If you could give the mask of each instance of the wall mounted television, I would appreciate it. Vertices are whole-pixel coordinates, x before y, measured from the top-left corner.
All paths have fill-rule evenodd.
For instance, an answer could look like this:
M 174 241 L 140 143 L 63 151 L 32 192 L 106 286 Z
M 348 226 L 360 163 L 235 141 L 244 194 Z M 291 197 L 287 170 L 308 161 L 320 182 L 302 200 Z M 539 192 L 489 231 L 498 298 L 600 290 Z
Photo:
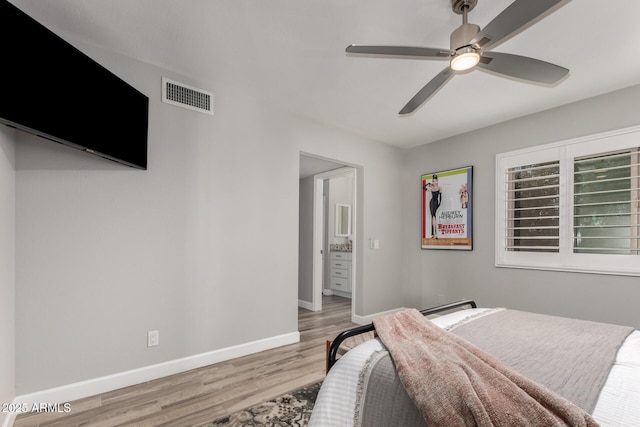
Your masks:
M 6 0 L 0 0 L 0 79 L 2 86 L 0 93 L 0 122 L 65 145 L 139 169 L 147 169 L 148 97 L 131 86 L 26 14 Z

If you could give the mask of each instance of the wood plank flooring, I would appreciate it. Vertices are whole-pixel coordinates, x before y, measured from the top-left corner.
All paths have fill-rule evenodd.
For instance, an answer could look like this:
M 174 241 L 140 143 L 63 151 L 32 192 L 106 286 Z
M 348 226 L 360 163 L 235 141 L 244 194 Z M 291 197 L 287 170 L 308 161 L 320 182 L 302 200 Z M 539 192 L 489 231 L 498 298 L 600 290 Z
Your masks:
M 20 415 L 16 420 L 14 427 L 36 426 L 85 426 L 100 427 L 123 426 L 198 426 L 311 383 L 323 380 L 325 373 L 325 340 L 334 338 L 340 331 L 356 326 L 351 321 L 351 300 L 335 296 L 323 296 L 323 311 L 315 312 L 299 308 L 299 320 L 300 342 L 140 384 L 72 402 L 70 414 L 45 413 Z

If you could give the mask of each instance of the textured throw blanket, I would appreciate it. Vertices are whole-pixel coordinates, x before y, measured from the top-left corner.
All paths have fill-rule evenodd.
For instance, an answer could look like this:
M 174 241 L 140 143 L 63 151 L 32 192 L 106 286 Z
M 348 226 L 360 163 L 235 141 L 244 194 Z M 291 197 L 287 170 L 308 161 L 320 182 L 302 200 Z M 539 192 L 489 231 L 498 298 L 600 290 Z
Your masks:
M 593 413 L 601 391 L 616 359 L 618 351 L 627 337 L 633 332 L 634 328 L 584 320 L 546 315 L 509 309 L 493 309 L 491 314 L 453 325 L 452 333 L 475 345 L 506 364 L 519 373 L 565 398 L 589 413 Z
M 473 345 L 433 324 L 414 308 L 373 320 L 376 331 L 393 358 L 399 378 L 427 424 L 432 427 L 477 426 L 598 426 L 591 416 L 565 399 L 516 372 L 503 363 Z

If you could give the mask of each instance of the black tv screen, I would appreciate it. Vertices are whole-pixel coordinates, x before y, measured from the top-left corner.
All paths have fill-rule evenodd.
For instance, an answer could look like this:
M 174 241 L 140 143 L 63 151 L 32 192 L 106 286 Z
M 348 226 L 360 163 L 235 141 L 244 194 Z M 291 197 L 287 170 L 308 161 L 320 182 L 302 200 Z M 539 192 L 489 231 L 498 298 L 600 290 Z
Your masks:
M 0 0 L 0 78 L 3 86 L 0 92 L 0 122 L 66 145 L 130 166 L 143 169 L 147 167 L 148 98 L 134 88 L 5 0 Z

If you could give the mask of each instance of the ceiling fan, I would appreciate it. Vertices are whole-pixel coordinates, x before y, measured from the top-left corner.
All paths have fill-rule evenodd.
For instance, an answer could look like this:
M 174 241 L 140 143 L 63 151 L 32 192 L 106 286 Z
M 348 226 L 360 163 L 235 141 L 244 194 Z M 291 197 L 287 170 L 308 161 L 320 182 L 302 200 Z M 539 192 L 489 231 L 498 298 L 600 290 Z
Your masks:
M 477 68 L 531 82 L 551 85 L 558 82 L 568 74 L 569 70 L 563 67 L 532 58 L 517 55 L 488 51 L 493 47 L 507 39 L 510 35 L 527 27 L 552 8 L 566 0 L 516 0 L 482 29 L 477 25 L 468 23 L 466 14 L 475 7 L 478 0 L 451 0 L 453 12 L 462 16 L 463 24 L 452 32 L 450 39 L 450 49 L 443 49 L 424 47 L 394 46 L 351 45 L 346 48 L 347 53 L 375 55 L 388 55 L 404 57 L 417 57 L 427 59 L 449 60 L 450 64 L 423 87 L 404 107 L 398 114 L 402 115 L 412 113 L 432 96 L 457 73 Z

